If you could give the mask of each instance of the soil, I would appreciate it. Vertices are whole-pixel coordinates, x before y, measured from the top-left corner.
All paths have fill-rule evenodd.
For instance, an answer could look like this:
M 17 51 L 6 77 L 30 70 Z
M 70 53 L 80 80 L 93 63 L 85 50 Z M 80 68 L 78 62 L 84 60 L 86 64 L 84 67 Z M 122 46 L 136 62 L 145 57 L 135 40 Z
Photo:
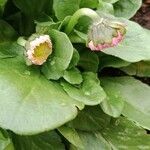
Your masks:
M 144 27 L 148 29 L 150 29 L 150 0 L 143 0 L 143 3 L 141 8 L 140 9 L 132 19 L 133 20 L 136 22 L 137 22 Z

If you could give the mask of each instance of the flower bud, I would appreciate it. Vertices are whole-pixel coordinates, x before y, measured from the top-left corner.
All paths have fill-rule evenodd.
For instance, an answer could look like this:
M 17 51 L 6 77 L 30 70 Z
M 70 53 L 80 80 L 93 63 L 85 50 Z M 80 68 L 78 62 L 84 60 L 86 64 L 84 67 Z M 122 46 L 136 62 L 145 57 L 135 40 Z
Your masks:
M 52 45 L 49 35 L 42 35 L 38 36 L 31 36 L 29 40 L 27 41 L 25 45 L 26 51 L 26 56 L 28 60 L 31 64 L 40 65 L 41 65 L 46 61 L 48 57 L 52 52 Z
M 116 46 L 122 41 L 126 31 L 125 26 L 123 23 L 110 21 L 107 20 L 102 18 L 100 22 L 97 22 L 92 25 L 89 31 L 88 36 L 88 46 L 91 50 L 95 51 L 99 51 L 104 49 Z

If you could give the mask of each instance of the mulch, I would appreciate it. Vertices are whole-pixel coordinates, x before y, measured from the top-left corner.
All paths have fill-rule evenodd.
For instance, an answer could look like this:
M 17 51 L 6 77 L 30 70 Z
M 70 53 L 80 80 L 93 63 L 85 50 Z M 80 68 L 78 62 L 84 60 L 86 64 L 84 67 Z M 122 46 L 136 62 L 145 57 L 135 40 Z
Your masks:
M 144 27 L 148 29 L 150 29 L 150 0 L 143 0 L 143 3 L 141 8 L 140 9 L 132 19 L 133 21 L 137 22 Z

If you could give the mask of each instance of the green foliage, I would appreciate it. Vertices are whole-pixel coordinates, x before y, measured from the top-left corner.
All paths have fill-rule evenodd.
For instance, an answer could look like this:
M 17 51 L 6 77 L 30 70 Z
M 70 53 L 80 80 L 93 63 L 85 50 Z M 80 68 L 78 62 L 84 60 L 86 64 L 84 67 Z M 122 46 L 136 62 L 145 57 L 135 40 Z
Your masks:
M 37 0 L 0 0 L 0 150 L 121 150 L 125 149 L 130 150 L 135 150 L 150 149 L 150 136 L 145 132 L 150 130 L 150 88 L 149 84 L 150 70 L 150 30 L 143 28 L 136 23 L 128 20 L 137 12 L 141 5 L 142 0 Z M 38 66 L 34 62 L 36 51 L 42 51 L 37 58 L 45 54 L 44 46 L 50 48 L 52 43 L 52 54 L 48 56 L 44 63 Z M 106 33 L 110 32 L 109 43 L 103 41 L 96 46 L 97 51 L 93 51 L 90 45 L 93 41 L 93 37 L 99 37 L 102 32 Z M 92 23 L 96 26 L 105 22 L 104 28 L 98 28 L 96 33 L 88 31 L 93 29 Z M 30 66 L 26 65 L 26 60 L 31 60 Z M 100 51 L 97 47 L 107 47 Z M 126 27 L 126 33 L 121 32 Z M 51 39 L 45 40 L 48 35 Z M 116 45 L 108 48 L 108 45 Z M 89 38 L 90 33 L 94 34 Z M 145 83 L 140 82 L 145 81 Z
M 142 0 L 119 0 L 118 2 L 114 4 L 115 14 L 117 17 L 123 17 L 129 19 L 134 16 L 134 15 L 140 7 L 142 3 Z

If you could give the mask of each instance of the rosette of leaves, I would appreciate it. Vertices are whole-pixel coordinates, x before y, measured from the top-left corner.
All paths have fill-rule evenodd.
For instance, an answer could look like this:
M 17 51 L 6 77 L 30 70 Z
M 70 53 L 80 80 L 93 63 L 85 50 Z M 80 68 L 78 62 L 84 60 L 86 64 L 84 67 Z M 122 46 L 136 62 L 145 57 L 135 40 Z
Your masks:
M 38 1 L 34 0 L 28 1 L 18 0 L 8 1 L 0 2 L 2 18 L 0 22 L 0 121 L 0 127 L 9 131 L 1 130 L 0 148 L 6 150 L 26 150 L 34 149 L 47 150 L 52 149 L 63 150 L 68 149 L 72 150 L 127 149 L 150 149 L 149 140 L 149 135 L 147 135 L 145 129 L 150 130 L 150 104 L 149 100 L 150 94 L 150 86 L 138 80 L 144 77 L 149 77 L 150 48 L 149 44 L 150 40 L 149 30 L 146 30 L 136 23 L 127 19 L 135 14 L 141 4 L 140 0 L 135 2 L 128 0 L 124 1 L 120 0 L 58 0 L 42 0 Z M 88 31 L 93 22 L 103 18 L 112 21 L 116 21 L 124 23 L 127 31 L 123 39 L 117 46 L 96 52 L 91 51 L 87 46 L 87 37 Z M 42 66 L 27 66 L 24 59 L 24 47 L 17 44 L 17 38 L 21 35 L 28 37 L 35 32 L 38 34 L 45 34 L 50 36 L 53 46 L 53 52 Z M 114 16 L 125 17 L 123 18 L 118 18 Z

